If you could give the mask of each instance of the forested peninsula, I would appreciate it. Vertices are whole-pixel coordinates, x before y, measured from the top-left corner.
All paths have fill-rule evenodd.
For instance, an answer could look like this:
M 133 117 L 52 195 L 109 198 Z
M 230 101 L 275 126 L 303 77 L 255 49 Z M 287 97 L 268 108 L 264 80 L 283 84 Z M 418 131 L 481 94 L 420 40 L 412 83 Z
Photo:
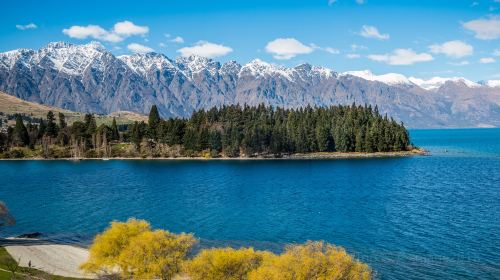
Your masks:
M 402 155 L 421 153 L 410 144 L 409 134 L 403 124 L 380 114 L 377 107 L 354 105 L 348 106 L 333 106 L 326 108 L 307 107 L 296 109 L 287 109 L 261 106 L 253 107 L 235 105 L 196 111 L 187 119 L 176 118 L 162 119 L 155 105 L 151 107 L 148 122 L 136 122 L 118 126 L 115 119 L 109 124 L 97 125 L 93 114 L 86 114 L 84 120 L 68 124 L 63 113 L 56 115 L 50 111 L 45 119 L 35 119 L 19 114 L 15 115 L 15 125 L 7 127 L 0 132 L 0 158 L 7 159 L 31 158 L 50 159 L 137 158 L 318 158 L 359 156 Z

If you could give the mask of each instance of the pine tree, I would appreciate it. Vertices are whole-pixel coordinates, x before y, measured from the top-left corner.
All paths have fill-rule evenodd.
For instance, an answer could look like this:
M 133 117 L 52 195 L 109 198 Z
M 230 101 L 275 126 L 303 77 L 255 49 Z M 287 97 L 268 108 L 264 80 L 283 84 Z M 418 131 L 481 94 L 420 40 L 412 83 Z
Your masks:
M 59 120 L 59 128 L 62 129 L 66 128 L 67 126 L 66 120 L 65 119 L 65 115 L 63 113 L 59 112 L 58 114 Z
M 117 119 L 113 118 L 111 129 L 111 140 L 118 141 L 120 137 L 119 135 L 119 131 L 117 125 L 116 120 Z
M 47 120 L 46 135 L 50 137 L 56 137 L 58 132 L 57 124 L 56 124 L 55 120 L 55 116 L 53 112 L 51 111 L 50 110 L 47 114 Z
M 29 144 L 29 135 L 26 127 L 23 122 L 21 114 L 17 114 L 16 117 L 16 123 L 14 129 L 13 128 L 12 143 L 16 146 L 25 146 Z
M 157 129 L 159 124 L 161 120 L 158 110 L 156 105 L 152 105 L 149 115 L 148 123 L 149 135 L 152 139 L 158 140 L 157 133 Z

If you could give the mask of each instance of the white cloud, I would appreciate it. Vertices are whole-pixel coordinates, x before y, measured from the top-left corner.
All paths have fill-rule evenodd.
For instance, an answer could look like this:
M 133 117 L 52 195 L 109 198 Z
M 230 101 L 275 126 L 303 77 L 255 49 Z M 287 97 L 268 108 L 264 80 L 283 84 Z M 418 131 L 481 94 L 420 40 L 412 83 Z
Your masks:
M 473 50 L 474 50 L 472 46 L 462 41 L 456 40 L 452 41 L 449 41 L 442 44 L 436 44 L 429 46 L 430 51 L 433 53 L 439 54 L 443 54 L 449 57 L 458 58 L 468 56 L 473 54 Z
M 73 26 L 67 29 L 63 29 L 63 33 L 67 35 L 72 38 L 81 39 L 91 38 L 104 41 L 113 42 L 119 42 L 123 40 L 123 38 L 113 33 L 107 31 L 101 27 L 97 25 L 89 25 L 85 26 Z
M 331 47 L 327 47 L 323 48 L 323 50 L 331 54 L 339 54 L 340 52 L 339 50 Z
M 192 46 L 182 48 L 176 51 L 182 54 L 180 55 L 185 57 L 193 55 L 204 56 L 202 57 L 212 58 L 216 57 L 223 56 L 233 51 L 233 49 L 229 47 L 219 44 L 212 43 L 204 41 L 200 41 Z
M 500 56 L 500 49 L 496 49 L 493 51 L 493 55 L 496 56 Z
M 390 35 L 388 34 L 381 34 L 376 27 L 367 25 L 363 25 L 361 30 L 359 34 L 364 37 L 367 38 L 372 38 L 382 40 L 386 40 L 390 38 Z
M 366 50 L 369 48 L 363 45 L 351 44 L 351 50 L 353 51 L 362 50 Z
M 149 28 L 146 26 L 138 26 L 133 23 L 129 21 L 123 21 L 115 24 L 113 29 L 109 31 L 105 29 L 98 25 L 76 26 L 76 25 L 66 29 L 63 29 L 63 33 L 67 35 L 72 38 L 81 39 L 92 38 L 98 40 L 110 42 L 114 42 L 114 43 L 123 41 L 125 38 L 136 35 L 144 35 L 149 32 Z
M 302 54 L 306 54 L 310 53 L 314 51 L 314 47 L 307 46 L 297 40 L 293 38 L 278 38 L 274 40 L 269 42 L 268 42 L 265 48 L 267 52 L 273 54 L 274 59 L 285 60 L 290 59 L 298 55 Z
M 482 40 L 491 40 L 500 38 L 500 16 L 491 16 L 486 19 L 478 19 L 462 23 L 463 27 L 468 30 L 475 32 L 475 37 Z
M 132 22 L 128 21 L 124 21 L 122 22 L 118 22 L 114 25 L 113 32 L 118 35 L 125 37 L 127 37 L 137 35 L 144 35 L 148 33 L 149 31 L 149 27 L 145 26 L 140 26 L 136 25 Z
M 23 25 L 17 24 L 16 27 L 17 29 L 21 30 L 36 29 L 38 26 L 37 25 L 33 23 L 28 23 L 30 24 Z
M 170 40 L 170 42 L 177 43 L 184 43 L 184 39 L 182 37 L 179 36 L 175 37 L 176 38 Z
M 347 54 L 346 56 L 347 58 L 352 59 L 360 58 L 360 55 L 358 54 L 350 53 L 352 54 Z
M 478 61 L 483 64 L 488 64 L 496 62 L 495 58 L 491 57 L 485 57 L 483 58 L 482 58 Z
M 155 51 L 151 48 L 137 43 L 132 43 L 127 46 L 127 47 L 129 50 L 135 53 L 147 53 Z
M 166 44 L 162 42 L 160 42 L 159 45 L 159 47 L 164 48 L 166 47 Z
M 459 66 L 469 65 L 470 64 L 469 61 L 464 60 L 464 61 L 455 62 L 451 62 L 449 63 L 450 65 Z
M 316 50 L 319 50 L 324 51 L 331 54 L 339 54 L 340 52 L 339 50 L 331 47 L 322 47 L 312 43 L 310 46 L 311 47 Z
M 411 65 L 419 62 L 423 62 L 430 61 L 434 59 L 431 54 L 423 53 L 417 53 L 411 49 L 395 49 L 392 53 L 386 54 L 379 54 L 369 55 L 368 58 L 374 61 L 386 63 L 390 65 Z

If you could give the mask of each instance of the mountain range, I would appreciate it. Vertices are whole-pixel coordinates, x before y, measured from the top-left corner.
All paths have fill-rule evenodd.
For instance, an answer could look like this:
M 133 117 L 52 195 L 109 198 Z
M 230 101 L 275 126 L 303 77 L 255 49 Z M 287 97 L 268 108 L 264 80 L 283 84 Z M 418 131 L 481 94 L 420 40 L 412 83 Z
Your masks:
M 156 103 L 162 117 L 188 117 L 194 110 L 232 104 L 244 104 L 253 105 L 262 104 L 292 108 L 307 106 L 328 106 L 338 104 L 349 105 L 353 103 L 377 105 L 381 114 L 386 114 L 414 128 L 449 127 L 500 127 L 500 80 L 474 82 L 461 77 L 447 78 L 434 78 L 425 80 L 394 73 L 382 75 L 375 75 L 369 71 L 354 71 L 339 73 L 327 68 L 304 64 L 291 68 L 273 65 L 257 59 L 242 66 L 233 60 L 223 63 L 199 56 L 181 57 L 174 60 L 158 53 L 151 53 L 115 56 L 98 42 L 79 45 L 62 42 L 54 42 L 38 50 L 21 49 L 0 53 L 0 90 L 22 99 L 74 111 L 107 114 L 117 111 L 130 111 L 144 114 L 149 112 L 151 106 Z

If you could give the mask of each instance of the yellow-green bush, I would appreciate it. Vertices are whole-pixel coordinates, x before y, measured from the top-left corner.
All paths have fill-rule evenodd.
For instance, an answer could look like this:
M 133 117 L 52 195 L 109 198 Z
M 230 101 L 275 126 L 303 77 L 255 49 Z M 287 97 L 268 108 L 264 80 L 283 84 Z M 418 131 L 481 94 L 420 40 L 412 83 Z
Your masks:
M 215 248 L 202 250 L 191 259 L 187 260 L 190 250 L 197 240 L 190 234 L 175 234 L 162 230 L 151 230 L 150 224 L 143 220 L 130 219 L 126 222 L 112 222 L 110 227 L 104 232 L 96 237 L 89 251 L 89 260 L 80 267 L 86 271 L 98 274 L 106 274 L 119 273 L 123 279 L 172 279 L 182 273 L 191 280 L 339 280 L 360 280 L 371 279 L 372 272 L 369 266 L 355 259 L 342 248 L 321 241 L 317 242 L 309 241 L 304 244 L 287 246 L 284 252 L 280 256 L 267 251 L 256 251 L 252 248 L 235 249 L 231 248 Z
M 342 248 L 321 241 L 317 242 L 309 241 L 303 245 L 294 245 L 288 246 L 283 254 L 270 257 L 265 259 L 261 266 L 249 274 L 249 280 L 310 280 L 314 279 L 319 280 L 352 279 L 371 279 L 371 271 L 369 266 L 356 260 L 351 256 Z
M 174 234 L 161 230 L 152 231 L 149 223 L 143 220 L 130 219 L 126 222 L 112 222 L 110 227 L 104 232 L 96 237 L 89 251 L 89 260 L 80 267 L 86 272 L 100 274 L 110 274 L 117 271 L 121 274 L 123 278 L 144 279 L 172 279 L 175 274 L 179 271 L 181 263 L 185 258 L 196 241 L 191 234 Z
M 192 280 L 217 280 L 221 279 L 230 280 L 238 280 L 247 279 L 247 275 L 253 270 L 260 266 L 263 260 L 272 253 L 255 251 L 253 248 L 242 248 L 237 250 L 232 248 L 214 248 L 200 251 L 198 255 L 191 260 L 185 263 L 184 268 L 185 274 Z

